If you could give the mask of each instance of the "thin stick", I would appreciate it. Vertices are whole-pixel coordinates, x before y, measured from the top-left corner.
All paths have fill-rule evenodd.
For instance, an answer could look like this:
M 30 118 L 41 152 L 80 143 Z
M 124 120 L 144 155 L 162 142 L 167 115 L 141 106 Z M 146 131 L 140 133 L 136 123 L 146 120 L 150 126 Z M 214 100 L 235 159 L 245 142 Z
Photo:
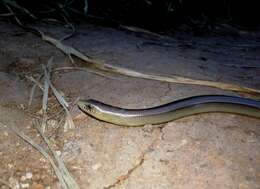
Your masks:
M 75 34 L 76 30 L 73 24 L 70 22 L 68 20 L 66 17 L 67 16 L 61 15 L 66 23 L 71 29 L 72 31 L 68 34 L 64 36 L 59 40 L 61 41 L 66 40 L 70 38 Z
M 48 77 L 47 81 L 53 92 L 57 100 L 61 106 L 62 106 L 66 113 L 66 118 L 64 126 L 64 130 L 67 131 L 69 129 L 74 129 L 75 127 L 72 117 L 68 109 L 69 105 L 67 101 L 64 98 L 58 91 L 51 82 L 49 78 Z
M 44 90 L 42 102 L 42 115 L 43 113 L 41 128 L 44 133 L 46 128 L 47 122 L 47 106 L 48 100 L 49 88 L 50 82 L 49 84 L 50 77 L 50 73 L 48 72 L 46 67 L 44 66 L 43 65 L 44 75 L 44 79 L 45 77 L 44 84 Z M 52 56 L 49 60 L 47 65 L 50 65 L 53 60 L 53 58 Z
M 244 65 L 230 64 L 224 64 L 224 66 L 232 67 L 239 68 L 249 69 L 260 68 L 260 65 Z
M 68 71 L 72 71 L 76 70 L 81 71 L 89 72 L 96 75 L 104 77 L 110 79 L 117 80 L 121 80 L 117 78 L 112 76 L 108 76 L 108 74 L 104 74 L 100 72 L 93 70 L 88 69 L 83 67 L 58 67 L 56 68 L 55 68 L 51 71 L 53 72 Z
M 40 78 L 40 76 L 36 79 L 31 76 L 25 76 L 25 78 L 33 82 L 34 84 L 35 85 L 39 87 L 43 92 L 44 90 L 44 88 L 42 84 L 38 81 Z
M 18 24 L 19 25 L 23 27 L 24 27 L 22 23 L 17 17 L 14 12 L 11 8 L 11 7 L 6 4 L 5 5 L 6 7 L 14 17 L 14 18 Z
M 2 0 L 6 6 L 11 5 L 11 6 L 16 8 L 17 9 L 18 9 L 23 12 L 30 16 L 31 18 L 36 19 L 38 18 L 35 16 L 29 11 L 25 8 L 19 5 L 16 1 L 12 0 Z
M 41 74 L 40 77 L 39 75 L 37 79 L 36 79 L 31 76 L 25 76 L 25 78 L 33 82 L 34 84 L 31 89 L 30 94 L 28 105 L 28 107 L 30 107 L 32 103 L 32 102 L 35 92 L 37 85 L 43 92 L 44 90 L 44 89 L 42 85 L 38 80 L 43 76 Z
M 16 127 L 12 126 L 13 127 L 9 127 L 14 133 L 32 146 L 42 154 L 51 164 L 58 178 L 61 183 L 62 187 L 65 189 L 72 189 L 68 187 L 67 186 L 64 180 L 63 179 L 61 171 L 58 168 L 55 164 L 55 163 L 51 157 L 41 146 L 36 143 L 30 138 L 24 134 L 19 131 Z M 0 122 L 1 125 L 5 126 L 4 124 Z
M 74 129 L 75 127 L 72 117 L 68 109 L 69 105 L 68 103 L 56 89 L 53 85 L 54 84 L 50 83 L 51 88 L 56 98 L 65 111 L 66 113 L 66 118 L 64 126 L 64 130 L 67 131 L 69 129 Z
M 5 17 L 14 16 L 13 13 L 2 13 L 4 14 L 0 14 L 1 17 Z
M 77 184 L 70 174 L 68 170 L 65 165 L 61 159 L 56 153 L 53 149 L 49 141 L 36 124 L 35 126 L 36 128 L 47 145 L 49 149 L 52 153 L 55 159 L 58 164 L 59 170 L 61 171 L 63 178 L 66 182 L 69 188 L 74 189 L 79 189 L 78 185 Z
M 67 109 L 69 106 L 68 102 L 64 99 L 64 98 L 57 90 L 50 81 L 48 81 L 51 88 L 57 100 L 64 109 Z
M 69 56 L 73 55 L 87 63 L 86 66 L 88 69 L 97 70 L 104 72 L 113 73 L 127 76 L 131 77 L 140 78 L 165 82 L 184 84 L 198 85 L 218 88 L 221 89 L 230 91 L 241 92 L 252 94 L 260 94 L 260 90 L 239 85 L 226 83 L 218 82 L 203 80 L 193 79 L 185 77 L 174 75 L 169 76 L 165 75 L 152 74 L 139 72 L 129 69 L 111 65 L 109 64 L 102 63 L 94 59 L 92 59 L 80 52 L 74 48 L 63 44 L 59 41 L 51 37 L 46 35 L 41 32 L 38 33 L 40 33 L 43 40 L 50 43 L 55 46 L 59 49 L 64 53 Z

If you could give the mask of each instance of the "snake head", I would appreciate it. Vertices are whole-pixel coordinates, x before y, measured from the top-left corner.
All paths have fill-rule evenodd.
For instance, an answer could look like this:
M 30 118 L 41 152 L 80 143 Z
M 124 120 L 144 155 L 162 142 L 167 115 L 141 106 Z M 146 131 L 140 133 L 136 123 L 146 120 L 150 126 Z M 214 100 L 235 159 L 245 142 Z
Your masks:
M 92 100 L 79 100 L 77 104 L 80 109 L 84 112 L 88 114 L 92 115 L 96 113 L 96 108 L 94 104 L 93 106 L 92 102 L 91 104 Z

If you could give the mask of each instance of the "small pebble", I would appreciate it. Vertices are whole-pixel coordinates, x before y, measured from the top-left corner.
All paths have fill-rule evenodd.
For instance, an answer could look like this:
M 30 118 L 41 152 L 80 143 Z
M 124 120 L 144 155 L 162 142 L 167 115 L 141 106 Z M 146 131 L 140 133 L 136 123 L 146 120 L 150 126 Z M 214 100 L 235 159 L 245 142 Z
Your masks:
M 97 170 L 102 166 L 101 163 L 98 163 L 92 166 L 92 168 L 93 170 Z
M 8 132 L 4 131 L 4 136 L 8 136 L 9 135 Z
M 22 181 L 22 182 L 26 180 L 27 179 L 26 176 L 21 176 L 20 181 Z
M 52 127 L 56 127 L 54 126 L 58 125 L 58 121 L 53 119 L 52 119 L 48 121 L 48 126 Z
M 25 110 L 25 108 L 24 104 L 20 104 L 20 108 L 23 110 Z
M 42 162 L 46 162 L 46 159 L 44 158 L 40 158 L 40 160 L 38 161 Z
M 61 151 L 56 151 L 56 154 L 59 156 L 61 156 Z
M 8 164 L 8 168 L 10 169 L 14 167 L 14 165 L 12 164 Z
M 181 145 L 184 145 L 188 143 L 189 142 L 185 139 L 184 138 L 181 142 Z
M 30 172 L 27 172 L 26 175 L 26 179 L 31 179 L 33 176 L 34 175 Z
M 21 188 L 29 188 L 29 183 L 21 183 L 20 186 L 21 184 Z
M 19 183 L 15 178 L 11 177 L 10 177 L 8 181 L 9 181 L 9 183 L 12 188 L 13 189 L 20 189 L 20 184 Z

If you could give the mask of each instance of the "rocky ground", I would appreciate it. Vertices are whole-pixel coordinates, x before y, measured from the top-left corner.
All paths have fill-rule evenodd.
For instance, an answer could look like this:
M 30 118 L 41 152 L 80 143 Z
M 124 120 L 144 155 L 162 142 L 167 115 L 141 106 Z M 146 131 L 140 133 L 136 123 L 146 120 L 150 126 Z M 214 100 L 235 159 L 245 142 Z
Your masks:
M 164 127 L 152 127 L 126 128 L 98 121 L 86 115 L 80 114 L 73 102 L 80 98 L 93 98 L 113 105 L 131 108 L 145 108 L 165 103 L 185 97 L 204 94 L 228 94 L 245 96 L 255 98 L 259 97 L 229 92 L 207 87 L 176 84 L 119 76 L 103 77 L 89 72 L 73 71 L 56 73 L 52 77 L 53 84 L 71 104 L 70 110 L 74 118 L 75 128 L 64 133 L 63 125 L 64 115 L 53 94 L 49 94 L 48 114 L 50 118 L 46 133 L 53 146 L 65 162 L 69 170 L 81 188 L 97 189 L 106 188 L 149 189 L 176 189 L 205 188 L 220 189 L 224 188 L 255 189 L 260 188 L 260 121 L 256 119 L 235 115 L 216 113 L 204 114 L 181 119 L 164 125 Z M 260 47 L 256 46 L 257 36 L 248 35 L 236 36 L 222 35 L 199 37 L 178 34 L 171 42 L 152 39 L 146 36 L 137 36 L 133 33 L 87 24 L 82 24 L 77 27 L 76 35 L 64 42 L 97 59 L 107 63 L 142 71 L 164 74 L 175 74 L 201 79 L 239 84 L 260 89 Z M 57 178 L 48 161 L 35 149 L 16 135 L 10 127 L 14 126 L 40 144 L 45 145 L 32 124 L 33 118 L 41 116 L 42 92 L 37 88 L 30 108 L 28 104 L 32 83 L 24 76 L 36 76 L 42 72 L 41 65 L 45 65 L 52 55 L 54 58 L 53 67 L 75 66 L 77 59 L 73 65 L 67 57 L 54 47 L 46 43 L 36 36 L 21 29 L 12 24 L 1 21 L 0 26 L 0 174 L 0 188 L 60 188 Z M 51 36 L 59 38 L 69 32 L 64 27 L 55 25 L 48 26 L 40 25 L 39 27 Z

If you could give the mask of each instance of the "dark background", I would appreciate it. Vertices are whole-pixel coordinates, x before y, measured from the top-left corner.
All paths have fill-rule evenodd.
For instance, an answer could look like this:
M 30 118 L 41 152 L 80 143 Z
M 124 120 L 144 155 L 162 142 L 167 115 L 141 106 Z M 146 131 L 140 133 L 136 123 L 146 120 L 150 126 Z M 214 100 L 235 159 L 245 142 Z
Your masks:
M 159 30 L 167 28 L 173 28 L 185 24 L 196 27 L 199 24 L 203 24 L 210 27 L 214 27 L 215 24 L 223 23 L 250 30 L 258 28 L 260 25 L 260 10 L 257 1 L 215 0 L 135 0 L 89 0 L 87 15 L 91 16 L 100 17 L 106 20 L 113 20 L 120 23 L 133 25 L 154 30 Z M 22 11 L 10 2 L 14 2 L 20 6 L 25 8 L 40 19 L 48 17 L 64 18 L 65 17 L 71 20 L 80 19 L 84 13 L 85 0 L 40 0 L 36 1 L 30 0 L 11 0 L 0 0 L 0 10 L 2 14 L 9 11 L 5 4 L 8 4 L 18 16 L 26 16 L 26 12 Z
M 166 27 L 178 25 L 182 23 L 189 23 L 195 20 L 212 23 L 223 22 L 241 26 L 248 29 L 258 27 L 260 23 L 260 12 L 259 7 L 255 1 L 218 0 L 148 0 L 116 0 L 112 1 L 102 0 L 89 0 L 89 14 L 104 16 L 118 20 L 130 23 L 130 24 L 145 25 L 145 27 Z

